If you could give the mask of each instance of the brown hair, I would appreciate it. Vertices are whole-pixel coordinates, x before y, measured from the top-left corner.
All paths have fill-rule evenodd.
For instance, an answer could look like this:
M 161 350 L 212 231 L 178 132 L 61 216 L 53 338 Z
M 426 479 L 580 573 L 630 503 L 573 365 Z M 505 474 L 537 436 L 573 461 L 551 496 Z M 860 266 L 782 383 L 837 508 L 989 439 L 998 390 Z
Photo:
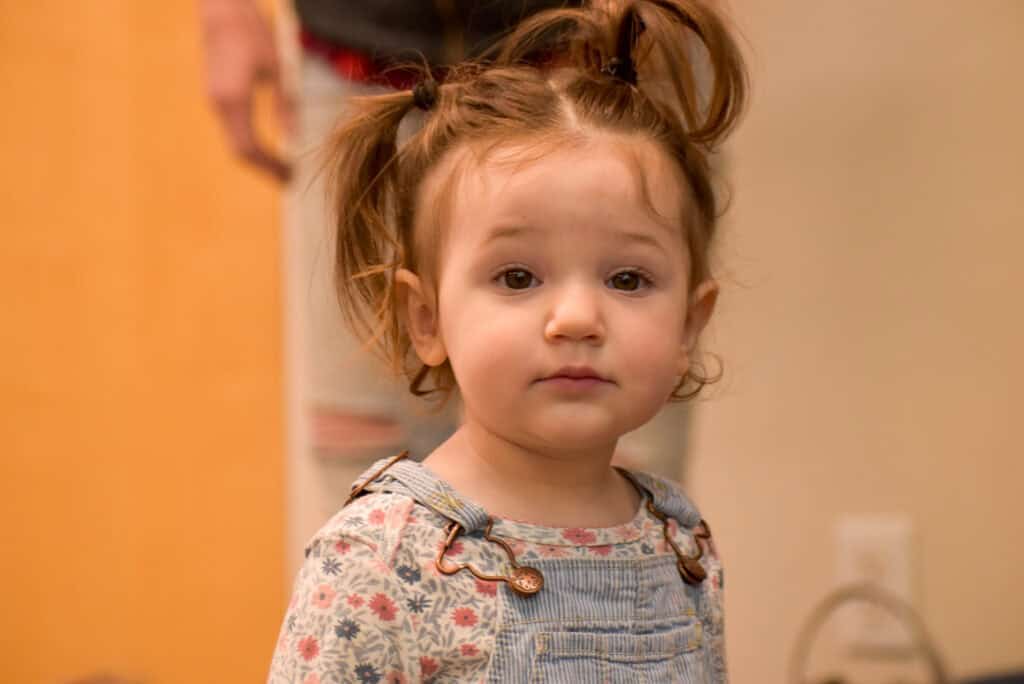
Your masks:
M 456 386 L 449 360 L 436 367 L 425 366 L 410 352 L 412 345 L 400 311 L 392 277 L 399 267 L 424 275 L 435 268 L 414 232 L 420 183 L 448 152 L 467 143 L 489 145 L 537 139 L 553 144 L 567 132 L 604 131 L 645 135 L 677 162 L 687 181 L 695 215 L 684 226 L 692 266 L 690 288 L 709 277 L 708 255 L 719 214 L 707 157 L 732 129 L 743 107 L 747 85 L 743 59 L 727 27 L 711 8 L 698 0 L 613 0 L 604 8 L 559 9 L 542 12 L 526 20 L 490 52 L 491 58 L 462 64 L 448 70 L 439 86 L 424 69 L 424 82 L 416 89 L 353 99 L 354 114 L 335 131 L 327 147 L 326 167 L 337 219 L 335 282 L 342 311 L 355 332 L 398 372 L 411 378 L 410 391 L 419 396 L 440 393 L 442 406 Z M 709 378 L 695 362 L 670 396 L 670 401 L 690 399 L 721 374 Z M 422 127 L 398 150 L 398 131 L 403 119 L 414 108 L 428 109 Z M 430 376 L 432 389 L 420 387 Z

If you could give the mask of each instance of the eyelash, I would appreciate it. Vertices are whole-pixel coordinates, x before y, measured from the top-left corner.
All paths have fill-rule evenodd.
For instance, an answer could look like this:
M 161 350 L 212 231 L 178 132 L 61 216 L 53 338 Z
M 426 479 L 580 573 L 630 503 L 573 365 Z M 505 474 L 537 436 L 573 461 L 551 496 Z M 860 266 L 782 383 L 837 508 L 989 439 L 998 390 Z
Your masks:
M 618 290 L 622 292 L 636 292 L 642 289 L 648 289 L 655 284 L 650 274 L 642 269 L 636 268 L 629 268 L 617 272 L 608 279 L 611 280 L 623 274 L 631 274 L 638 277 L 642 281 L 634 290 Z M 528 274 L 534 279 L 537 278 L 528 269 L 520 267 L 512 267 L 501 270 L 492 280 L 497 282 L 502 280 L 508 273 L 515 272 L 520 272 Z M 523 291 L 531 288 L 514 288 L 508 287 L 504 289 L 515 291 Z

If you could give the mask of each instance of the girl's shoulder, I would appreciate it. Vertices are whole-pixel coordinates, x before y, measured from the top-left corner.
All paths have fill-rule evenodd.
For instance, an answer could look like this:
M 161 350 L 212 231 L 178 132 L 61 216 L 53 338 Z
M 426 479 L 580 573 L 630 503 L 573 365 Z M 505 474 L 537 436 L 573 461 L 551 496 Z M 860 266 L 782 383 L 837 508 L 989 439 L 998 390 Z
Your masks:
M 685 492 L 683 486 L 678 482 L 656 474 L 635 470 L 620 469 L 621 472 L 649 493 L 652 505 L 658 510 L 677 521 L 683 528 L 693 528 L 701 524 L 702 520 L 701 513 Z
M 685 492 L 682 484 L 662 476 L 640 471 L 622 470 L 625 474 L 648 491 L 651 497 L 650 501 L 656 509 L 676 522 L 679 528 L 678 533 L 684 537 L 686 542 L 695 549 L 699 547 L 706 563 L 712 566 L 718 576 L 716 584 L 720 589 L 721 579 L 721 564 L 709 524 Z M 676 539 L 677 543 L 685 540 Z
M 482 635 L 494 621 L 495 607 L 471 602 L 473 587 L 464 576 L 457 582 L 446 582 L 436 573 L 433 561 L 445 532 L 429 511 L 402 492 L 373 491 L 362 495 L 339 510 L 311 539 L 297 577 L 273 659 L 270 682 L 298 682 L 318 673 L 322 681 L 370 681 L 422 681 L 438 669 L 453 648 L 453 634 L 466 635 L 465 626 L 478 623 Z M 431 629 L 431 639 L 420 639 L 423 628 Z
M 305 549 L 306 556 L 323 553 L 327 551 L 346 552 L 354 546 L 359 547 L 362 552 L 370 551 L 375 558 L 390 565 L 403 540 L 412 534 L 434 537 L 443 534 L 443 520 L 405 493 L 386 491 L 374 491 L 363 494 L 340 509 L 315 533 Z

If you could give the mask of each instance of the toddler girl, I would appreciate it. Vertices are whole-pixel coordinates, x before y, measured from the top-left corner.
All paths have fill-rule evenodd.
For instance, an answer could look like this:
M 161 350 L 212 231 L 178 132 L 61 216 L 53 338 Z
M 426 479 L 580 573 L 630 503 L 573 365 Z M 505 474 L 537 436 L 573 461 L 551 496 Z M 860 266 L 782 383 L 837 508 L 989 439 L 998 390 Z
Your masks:
M 420 464 L 400 454 L 376 464 L 357 481 L 347 504 L 311 539 L 278 640 L 270 682 L 724 682 L 720 565 L 701 515 L 673 483 L 610 465 L 619 437 L 649 421 L 666 402 L 692 398 L 708 380 L 695 361 L 697 339 L 713 310 L 718 289 L 708 269 L 708 255 L 718 214 L 706 156 L 736 122 L 745 94 L 745 72 L 736 46 L 721 20 L 698 0 L 639 0 L 615 5 L 543 12 L 519 26 L 490 61 L 457 67 L 439 85 L 428 76 L 410 91 L 365 98 L 334 138 L 330 156 L 338 219 L 337 282 L 340 300 L 354 327 L 410 378 L 413 394 L 461 399 L 464 425 Z M 413 107 L 423 111 L 421 128 L 398 150 L 396 131 Z

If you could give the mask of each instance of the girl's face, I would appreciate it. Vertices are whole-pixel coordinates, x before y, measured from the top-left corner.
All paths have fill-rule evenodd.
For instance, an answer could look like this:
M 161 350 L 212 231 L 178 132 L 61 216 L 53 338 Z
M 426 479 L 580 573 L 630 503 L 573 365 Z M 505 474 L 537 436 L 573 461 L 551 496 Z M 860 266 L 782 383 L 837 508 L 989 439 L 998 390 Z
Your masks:
M 500 148 L 478 161 L 468 154 L 454 156 L 463 173 L 455 188 L 441 249 L 437 298 L 440 314 L 431 322 L 432 295 L 421 297 L 419 312 L 411 314 L 410 329 L 419 356 L 433 365 L 450 358 L 467 417 L 489 431 L 527 448 L 546 450 L 607 448 L 621 435 L 644 424 L 657 413 L 688 366 L 688 352 L 712 310 L 717 289 L 711 281 L 687 292 L 689 263 L 683 232 L 688 203 L 685 181 L 674 163 L 654 144 L 643 138 L 604 134 L 524 162 L 523 148 Z M 594 376 L 590 379 L 557 378 L 565 372 Z M 432 176 L 424 189 L 429 195 Z

